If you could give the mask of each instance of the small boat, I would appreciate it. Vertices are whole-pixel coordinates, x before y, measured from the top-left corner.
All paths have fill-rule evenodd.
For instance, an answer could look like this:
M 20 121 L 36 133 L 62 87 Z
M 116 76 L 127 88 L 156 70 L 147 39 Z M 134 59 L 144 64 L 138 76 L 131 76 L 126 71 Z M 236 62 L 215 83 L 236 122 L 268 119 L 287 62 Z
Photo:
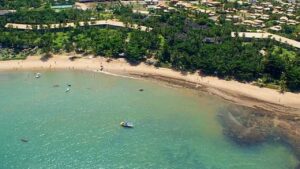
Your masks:
M 41 76 L 41 74 L 40 73 L 36 73 L 35 76 L 35 78 L 40 78 Z
M 23 138 L 19 140 L 23 141 L 21 142 L 27 143 L 28 141 L 29 140 Z
M 66 93 L 70 91 L 70 88 L 67 88 L 65 92 L 66 92 Z
M 135 126 L 131 123 L 126 121 L 122 121 L 120 124 L 122 127 L 127 128 L 132 128 Z

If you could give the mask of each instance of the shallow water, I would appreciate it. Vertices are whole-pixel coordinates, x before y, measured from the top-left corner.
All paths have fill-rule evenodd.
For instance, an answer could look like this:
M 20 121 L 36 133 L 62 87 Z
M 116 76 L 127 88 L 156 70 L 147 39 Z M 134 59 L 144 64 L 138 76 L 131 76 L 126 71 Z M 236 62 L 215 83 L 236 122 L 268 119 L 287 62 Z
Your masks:
M 160 168 L 181 169 L 185 168 L 206 169 L 292 169 L 299 163 L 289 149 L 279 143 L 266 143 L 257 146 L 245 147 L 238 146 L 223 135 L 222 128 L 217 119 L 217 112 L 229 103 L 211 96 L 186 89 L 173 88 L 142 80 L 129 79 L 94 73 L 58 71 L 59 72 L 42 72 L 41 79 L 34 79 L 34 72 L 4 72 L 0 73 L 0 169 L 47 168 L 102 168 L 106 169 L 117 168 Z M 120 127 L 119 124 L 123 119 L 132 121 L 135 125 L 135 129 L 125 129 Z M 71 91 L 66 93 L 67 84 L 72 84 Z M 144 92 L 138 92 L 140 88 L 144 88 Z M 26 139 L 27 143 L 20 141 Z M 53 85 L 61 85 L 54 88 Z

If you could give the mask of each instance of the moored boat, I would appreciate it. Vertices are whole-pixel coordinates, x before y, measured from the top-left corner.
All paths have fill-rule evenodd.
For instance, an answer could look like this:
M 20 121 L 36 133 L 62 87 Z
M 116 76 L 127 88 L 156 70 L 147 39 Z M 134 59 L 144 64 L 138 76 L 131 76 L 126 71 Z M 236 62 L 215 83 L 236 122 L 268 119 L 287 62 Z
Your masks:
M 41 74 L 40 73 L 36 73 L 35 76 L 35 78 L 40 78 L 41 76 Z
M 71 89 L 68 87 L 65 92 L 66 92 L 66 93 L 70 91 Z
M 132 128 L 135 126 L 131 123 L 126 121 L 123 121 L 119 124 L 123 127 L 128 128 Z
M 27 143 L 28 141 L 29 140 L 23 138 L 19 140 L 23 141 L 21 142 Z

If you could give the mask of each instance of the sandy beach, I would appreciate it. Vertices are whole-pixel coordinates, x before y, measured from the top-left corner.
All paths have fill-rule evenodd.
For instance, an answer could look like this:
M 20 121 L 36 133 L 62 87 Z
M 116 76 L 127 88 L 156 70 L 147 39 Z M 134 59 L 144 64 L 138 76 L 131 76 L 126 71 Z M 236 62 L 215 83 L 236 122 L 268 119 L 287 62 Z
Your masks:
M 136 66 L 130 65 L 123 59 L 113 60 L 107 63 L 107 58 L 99 57 L 95 58 L 88 56 L 72 61 L 68 58 L 75 55 L 69 54 L 63 54 L 59 55 L 53 55 L 53 57 L 46 61 L 41 61 L 39 56 L 31 56 L 24 60 L 4 61 L 0 61 L 0 70 L 3 71 L 31 70 L 54 69 L 85 70 L 106 73 L 111 73 L 119 75 L 124 75 L 132 77 L 138 77 L 148 79 L 157 80 L 161 82 L 166 82 L 169 84 L 187 87 L 207 92 L 211 94 L 216 95 L 232 102 L 249 107 L 259 108 L 275 112 L 300 114 L 300 94 L 287 92 L 283 94 L 279 93 L 278 91 L 266 88 L 262 88 L 249 84 L 241 83 L 233 80 L 229 81 L 219 79 L 215 77 L 211 77 L 207 76 L 203 77 L 198 75 L 198 73 L 192 74 L 184 74 L 170 69 L 162 68 L 156 68 L 142 63 Z

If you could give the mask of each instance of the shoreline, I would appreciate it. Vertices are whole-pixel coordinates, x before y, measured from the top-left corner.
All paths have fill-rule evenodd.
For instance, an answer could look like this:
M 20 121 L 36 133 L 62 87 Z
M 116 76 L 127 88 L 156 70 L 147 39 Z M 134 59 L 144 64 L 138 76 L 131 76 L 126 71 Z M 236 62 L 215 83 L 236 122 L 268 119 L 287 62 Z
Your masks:
M 138 65 L 131 65 L 123 59 L 114 59 L 107 63 L 107 58 L 101 57 L 92 58 L 92 55 L 72 61 L 68 59 L 75 54 L 58 54 L 46 61 L 41 61 L 39 56 L 31 56 L 24 60 L 20 60 L 0 61 L 0 71 L 40 70 L 81 70 L 92 71 L 111 75 L 115 75 L 130 78 L 139 78 L 158 81 L 172 85 L 194 89 L 212 94 L 239 105 L 255 108 L 263 109 L 269 111 L 281 113 L 286 113 L 300 115 L 300 94 L 287 92 L 282 94 L 275 90 L 266 88 L 262 88 L 249 84 L 237 82 L 232 80 L 228 81 L 208 76 L 204 77 L 200 76 L 196 73 L 192 74 L 191 73 L 185 74 L 166 68 L 158 68 L 142 63 Z M 101 72 L 101 65 L 103 69 Z

